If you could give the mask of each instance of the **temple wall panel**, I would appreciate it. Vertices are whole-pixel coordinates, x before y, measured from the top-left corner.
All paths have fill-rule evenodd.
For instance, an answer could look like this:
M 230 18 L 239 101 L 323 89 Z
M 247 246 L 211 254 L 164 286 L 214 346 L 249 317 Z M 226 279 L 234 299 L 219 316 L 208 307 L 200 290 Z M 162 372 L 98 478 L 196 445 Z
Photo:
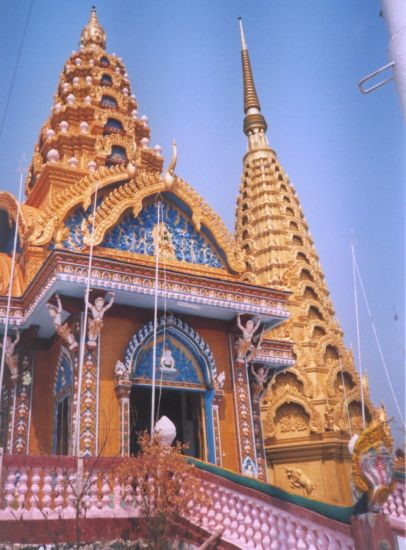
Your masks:
M 204 339 L 210 347 L 216 363 L 218 374 L 225 370 L 224 395 L 219 407 L 220 431 L 222 454 L 222 465 L 226 468 L 238 471 L 240 467 L 240 463 L 236 438 L 236 428 L 234 400 L 232 380 L 230 366 L 231 362 L 226 328 L 219 323 L 218 330 L 214 321 L 207 321 L 199 327 L 199 321 L 194 327 Z M 207 328 L 208 323 L 214 330 Z
M 29 454 L 52 454 L 52 442 L 54 413 L 53 390 L 55 373 L 58 357 L 60 350 L 60 342 L 55 342 L 51 348 L 47 350 L 37 350 L 36 354 L 35 375 L 33 387 L 32 402 L 32 416 L 30 430 L 30 439 Z
M 107 440 L 103 454 L 110 456 L 118 455 L 120 439 L 119 426 L 119 405 L 114 390 L 115 383 L 114 370 L 117 360 L 122 360 L 126 348 L 134 333 L 139 330 L 147 319 L 143 310 L 136 311 L 115 305 L 109 314 L 105 316 L 103 329 L 101 333 L 100 366 L 99 411 L 99 450 L 103 445 L 104 438 Z
M 307 450 L 308 458 L 304 460 L 302 451 L 296 443 L 296 449 L 280 448 L 268 457 L 268 482 L 289 492 L 313 499 L 344 506 L 352 504 L 351 488 L 349 483 L 351 466 L 347 451 L 342 446 L 342 453 L 336 453 L 339 446 L 335 442 L 335 449 L 328 447 L 321 448 L 317 446 L 310 450 L 312 444 L 309 440 Z

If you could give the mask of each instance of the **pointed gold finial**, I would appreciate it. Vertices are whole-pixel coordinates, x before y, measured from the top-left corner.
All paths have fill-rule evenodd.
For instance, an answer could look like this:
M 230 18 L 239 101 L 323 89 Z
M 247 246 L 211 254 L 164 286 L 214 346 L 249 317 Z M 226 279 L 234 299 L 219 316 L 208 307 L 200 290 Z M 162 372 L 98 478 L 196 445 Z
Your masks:
M 241 17 L 238 18 L 239 22 L 240 31 L 241 45 L 241 49 L 243 50 L 247 50 L 247 47 L 244 32 L 243 28 L 242 19 Z
M 265 119 L 261 113 L 261 109 L 258 97 L 256 91 L 252 71 L 241 17 L 239 17 L 239 21 L 241 44 L 241 50 L 244 88 L 244 111 L 245 115 L 244 122 L 244 132 L 247 136 L 253 132 L 254 130 L 266 132 L 267 126 Z
M 163 180 L 168 188 L 172 187 L 175 181 L 175 177 L 174 172 L 176 167 L 177 157 L 177 147 L 175 139 L 174 138 L 172 145 L 172 157 L 167 169 L 165 173 L 164 172 Z
M 88 46 L 94 44 L 104 49 L 106 45 L 106 34 L 99 21 L 97 17 L 96 10 L 95 6 L 92 6 L 91 14 L 89 20 L 87 24 L 84 28 L 81 34 L 81 44 L 84 46 Z

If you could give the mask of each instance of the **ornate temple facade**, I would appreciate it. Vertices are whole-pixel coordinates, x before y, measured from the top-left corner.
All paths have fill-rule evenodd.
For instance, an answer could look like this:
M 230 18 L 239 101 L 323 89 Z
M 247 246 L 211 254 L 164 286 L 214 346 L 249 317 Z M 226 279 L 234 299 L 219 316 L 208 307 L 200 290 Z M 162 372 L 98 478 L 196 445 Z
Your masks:
M 20 205 L 9 193 L 0 193 L 1 252 L 0 318 L 8 327 L 1 401 L 3 424 L 2 440 L 6 455 L 126 456 L 137 451 L 137 433 L 149 428 L 152 408 L 157 418 L 165 415 L 175 424 L 178 439 L 189 445 L 188 453 L 204 462 L 260 479 L 291 493 L 331 504 L 351 505 L 350 458 L 347 447 L 350 433 L 362 430 L 361 387 L 364 393 L 366 423 L 378 416 L 370 400 L 367 380 L 359 380 L 350 351 L 346 350 L 314 244 L 296 193 L 267 140 L 267 124 L 260 109 L 244 35 L 241 27 L 244 92 L 244 129 L 248 143 L 238 198 L 234 237 L 204 199 L 176 173 L 176 144 L 166 168 L 160 147 L 151 148 L 148 120 L 140 115 L 122 59 L 106 52 L 106 36 L 94 10 L 82 33 L 80 47 L 66 62 L 61 73 L 51 113 L 40 132 L 25 185 L 26 200 Z M 12 243 L 18 216 L 17 260 L 12 281 Z M 11 303 L 7 310 L 7 295 L 11 285 Z

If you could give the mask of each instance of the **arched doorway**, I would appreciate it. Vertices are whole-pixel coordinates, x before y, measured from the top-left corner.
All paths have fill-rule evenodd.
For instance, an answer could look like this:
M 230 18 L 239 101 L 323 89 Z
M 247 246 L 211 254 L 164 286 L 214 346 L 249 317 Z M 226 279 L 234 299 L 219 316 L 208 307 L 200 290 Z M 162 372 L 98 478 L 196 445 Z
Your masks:
M 176 439 L 185 445 L 185 454 L 207 461 L 207 447 L 205 439 L 204 418 L 204 407 L 203 392 L 199 392 L 169 387 L 158 388 L 155 402 L 156 418 L 158 419 L 162 416 L 167 416 L 175 424 L 177 433 Z M 136 454 L 139 450 L 137 438 L 138 434 L 150 428 L 151 400 L 151 388 L 146 386 L 133 385 L 130 400 L 130 413 L 132 432 L 130 443 L 130 454 Z
M 171 315 L 159 320 L 157 331 L 156 399 L 155 403 L 156 419 L 164 415 L 171 419 L 177 430 L 177 440 L 188 446 L 187 454 L 216 464 L 219 454 L 218 420 L 217 407 L 214 403 L 216 370 L 213 357 L 208 346 L 194 330 L 180 319 Z M 126 351 L 126 363 L 129 367 L 132 386 L 130 401 L 130 452 L 135 453 L 138 449 L 137 437 L 139 433 L 150 428 L 151 412 L 153 345 L 153 325 L 149 322 L 132 339 Z M 164 354 L 166 359 L 162 361 Z

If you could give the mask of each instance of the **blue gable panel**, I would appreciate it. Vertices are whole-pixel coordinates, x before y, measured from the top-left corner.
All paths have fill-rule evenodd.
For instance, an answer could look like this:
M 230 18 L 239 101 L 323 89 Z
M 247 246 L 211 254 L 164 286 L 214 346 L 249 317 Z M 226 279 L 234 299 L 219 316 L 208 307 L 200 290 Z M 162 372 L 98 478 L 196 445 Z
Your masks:
M 167 246 L 171 249 L 175 260 L 219 268 L 225 267 L 220 255 L 212 244 L 195 230 L 192 224 L 179 209 L 167 203 L 162 203 L 161 218 L 161 229 L 164 228 L 168 241 Z M 154 240 L 154 233 L 158 220 L 156 205 L 151 202 L 146 204 L 138 216 L 134 217 L 132 213 L 128 213 L 111 229 L 107 232 L 103 241 L 100 246 L 139 254 L 154 255 L 155 251 Z
M 167 258 L 189 263 L 224 269 L 225 263 L 221 254 L 206 235 L 197 232 L 191 222 L 181 209 L 171 203 L 163 202 L 161 206 L 160 221 L 161 237 L 160 241 Z M 151 256 L 155 255 L 155 244 L 158 218 L 156 205 L 151 201 L 147 203 L 136 218 L 129 210 L 114 227 L 107 231 L 103 241 L 99 246 L 108 249 L 113 249 Z M 67 234 L 63 242 L 64 247 L 71 250 L 80 250 L 84 249 L 83 232 L 91 233 L 91 225 L 89 218 L 91 207 L 85 212 L 82 207 L 77 207 L 65 221 L 65 226 Z

